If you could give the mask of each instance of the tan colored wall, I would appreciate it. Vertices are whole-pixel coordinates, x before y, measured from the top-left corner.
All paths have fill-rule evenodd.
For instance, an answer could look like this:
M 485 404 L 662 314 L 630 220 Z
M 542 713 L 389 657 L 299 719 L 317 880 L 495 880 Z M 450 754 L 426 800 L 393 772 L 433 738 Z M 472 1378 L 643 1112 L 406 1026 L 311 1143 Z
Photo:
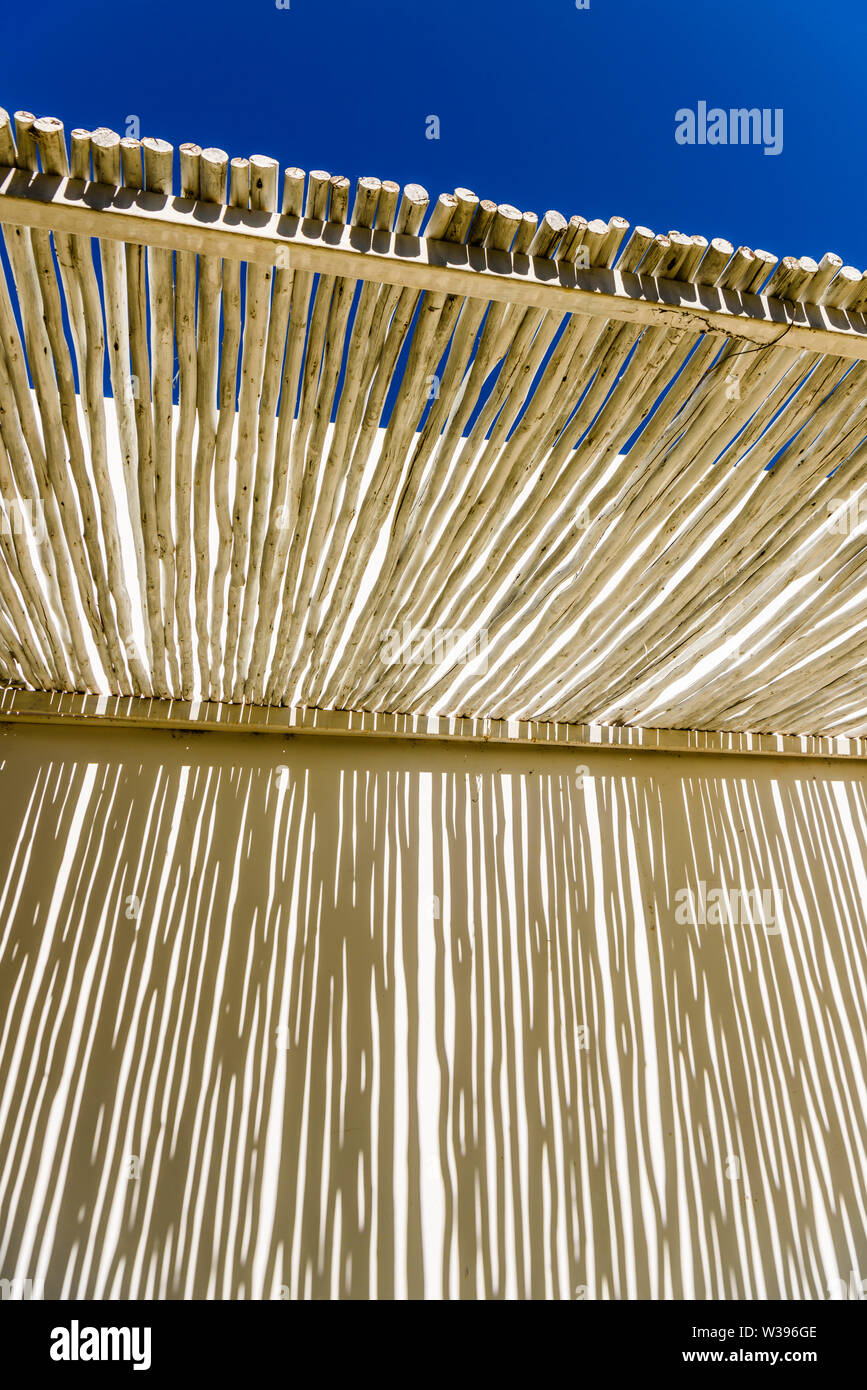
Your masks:
M 853 1272 L 867 1278 L 865 1136 L 867 815 L 860 764 L 602 752 L 582 755 L 545 748 L 2 726 L 0 743 L 0 1276 L 44 1277 L 46 1296 L 344 1296 L 825 1297 Z M 769 921 L 696 926 L 675 921 L 676 892 L 695 883 L 776 891 Z

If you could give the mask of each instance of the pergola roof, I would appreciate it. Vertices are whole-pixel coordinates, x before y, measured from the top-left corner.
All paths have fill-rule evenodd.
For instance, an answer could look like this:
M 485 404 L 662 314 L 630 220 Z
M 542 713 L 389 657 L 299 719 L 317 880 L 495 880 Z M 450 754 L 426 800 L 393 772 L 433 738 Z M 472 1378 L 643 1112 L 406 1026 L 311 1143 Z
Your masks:
M 0 213 L 7 260 L 0 262 L 0 485 L 8 524 L 0 538 L 0 679 L 26 688 L 344 710 L 798 734 L 867 732 L 865 562 L 859 503 L 867 480 L 867 279 L 829 253 L 819 264 L 693 237 L 546 213 L 543 218 L 457 190 L 432 203 L 421 188 L 289 170 L 280 181 L 277 161 L 181 145 L 176 196 L 171 146 L 73 130 L 68 152 L 60 122 L 0 112 Z

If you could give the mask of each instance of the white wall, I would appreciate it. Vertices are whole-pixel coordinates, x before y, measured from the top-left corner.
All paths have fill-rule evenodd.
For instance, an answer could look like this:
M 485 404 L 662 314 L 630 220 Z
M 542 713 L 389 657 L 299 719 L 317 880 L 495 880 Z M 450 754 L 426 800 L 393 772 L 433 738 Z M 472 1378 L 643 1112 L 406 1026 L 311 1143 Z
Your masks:
M 287 1295 L 609 1298 L 823 1297 L 867 1276 L 865 798 L 860 764 L 391 741 L 0 725 L 0 1277 L 44 1278 L 46 1296 L 266 1297 Z M 766 891 L 766 919 L 699 925 L 676 921 L 677 892 L 698 886 Z

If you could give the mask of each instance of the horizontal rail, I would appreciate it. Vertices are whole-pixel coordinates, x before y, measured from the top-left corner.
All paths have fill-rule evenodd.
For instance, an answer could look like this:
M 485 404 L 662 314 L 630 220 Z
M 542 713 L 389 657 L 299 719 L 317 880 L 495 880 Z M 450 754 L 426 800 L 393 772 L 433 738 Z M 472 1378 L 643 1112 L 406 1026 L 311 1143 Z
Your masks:
M 861 313 L 604 269 L 582 269 L 570 264 L 455 243 L 226 207 L 221 205 L 0 167 L 0 222 L 181 251 L 189 251 L 282 268 L 293 268 L 450 294 L 697 332 L 715 331 L 759 345 L 785 341 L 787 348 L 867 361 L 867 319 Z
M 0 729 L 26 723 L 65 725 L 77 728 L 112 727 L 289 736 L 315 734 L 362 738 L 528 745 L 568 751 L 651 752 L 684 755 L 699 754 L 858 761 L 867 758 L 867 740 L 838 736 L 764 734 L 619 726 L 565 724 L 553 722 L 346 711 L 173 700 L 39 692 L 0 687 Z

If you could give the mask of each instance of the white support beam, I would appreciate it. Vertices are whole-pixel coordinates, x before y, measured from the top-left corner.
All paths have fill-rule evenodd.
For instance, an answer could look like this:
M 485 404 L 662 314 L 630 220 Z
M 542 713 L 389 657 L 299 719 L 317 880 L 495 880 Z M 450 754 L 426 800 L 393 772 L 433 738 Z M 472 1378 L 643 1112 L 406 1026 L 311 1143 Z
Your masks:
M 363 738 L 529 745 L 579 751 L 646 752 L 846 760 L 867 759 L 867 739 L 830 736 L 788 735 L 571 724 L 540 721 L 508 720 L 240 705 L 220 702 L 168 700 L 39 692 L 0 687 L 0 735 L 19 724 L 48 724 L 81 727 L 116 727 L 290 736 L 316 734 Z
M 557 262 L 457 243 L 253 211 L 0 167 L 0 222 L 179 251 L 202 252 L 227 259 L 326 274 L 557 311 L 605 317 L 637 325 L 658 325 L 695 332 L 714 330 L 758 345 L 782 342 L 791 350 L 830 354 L 847 359 L 867 360 L 867 319 L 860 313 L 604 269 L 580 269 L 564 260 Z

